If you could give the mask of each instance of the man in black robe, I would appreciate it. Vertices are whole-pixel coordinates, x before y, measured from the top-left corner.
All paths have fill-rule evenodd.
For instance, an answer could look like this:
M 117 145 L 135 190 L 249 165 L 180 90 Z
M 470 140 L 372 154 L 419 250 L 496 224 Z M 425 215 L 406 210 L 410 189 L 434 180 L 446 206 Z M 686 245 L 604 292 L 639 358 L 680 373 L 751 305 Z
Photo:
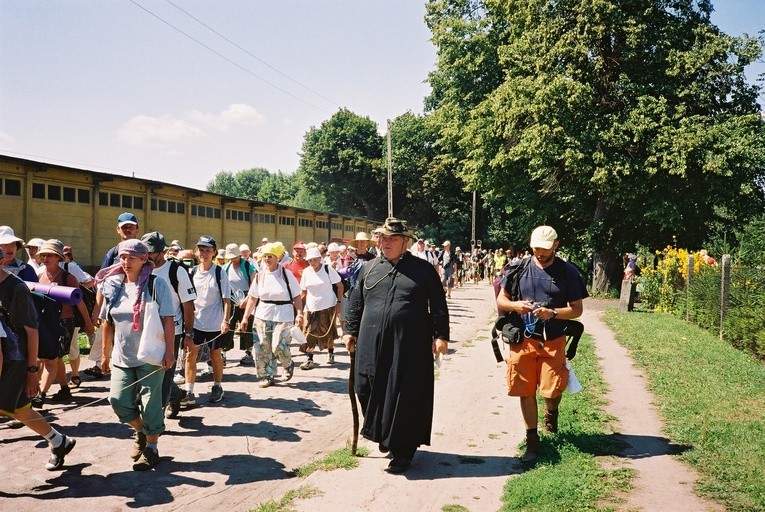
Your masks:
M 405 222 L 389 217 L 381 229 L 379 256 L 365 264 L 359 273 L 358 284 L 351 295 L 346 318 L 344 341 L 349 351 L 355 351 L 356 363 L 355 388 L 365 417 L 361 433 L 366 438 L 379 443 L 382 452 L 391 451 L 393 457 L 386 471 L 393 473 L 402 473 L 407 470 L 417 448 L 422 444 L 430 445 L 434 397 L 434 355 L 446 354 L 449 335 L 449 317 L 445 296 L 438 274 L 431 264 L 411 254 L 407 249 L 413 237 Z

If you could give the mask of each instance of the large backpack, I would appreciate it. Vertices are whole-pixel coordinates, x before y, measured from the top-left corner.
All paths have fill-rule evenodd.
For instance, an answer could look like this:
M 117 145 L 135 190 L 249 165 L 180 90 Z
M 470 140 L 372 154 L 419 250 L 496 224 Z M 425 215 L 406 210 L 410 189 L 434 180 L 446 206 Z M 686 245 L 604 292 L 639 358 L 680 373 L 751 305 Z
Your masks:
M 61 356 L 61 339 L 68 335 L 68 331 L 62 323 L 61 318 L 62 304 L 56 300 L 47 295 L 35 292 L 31 292 L 34 305 L 37 312 L 38 320 L 39 343 L 38 348 L 38 358 L 43 359 L 55 359 Z

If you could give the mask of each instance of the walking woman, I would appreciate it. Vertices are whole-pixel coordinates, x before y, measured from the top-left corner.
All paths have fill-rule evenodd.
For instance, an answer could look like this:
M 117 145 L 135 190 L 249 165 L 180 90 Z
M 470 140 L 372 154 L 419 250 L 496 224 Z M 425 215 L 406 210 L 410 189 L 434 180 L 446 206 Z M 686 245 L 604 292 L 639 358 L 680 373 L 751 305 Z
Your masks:
M 186 396 L 180 401 L 183 406 L 190 407 L 196 405 L 196 396 L 194 392 L 198 354 L 202 343 L 209 343 L 209 349 L 214 381 L 209 399 L 213 403 L 221 401 L 224 395 L 222 381 L 224 364 L 222 350 L 225 339 L 222 335 L 226 334 L 229 330 L 228 320 L 231 314 L 231 293 L 229 280 L 226 273 L 213 261 L 217 252 L 217 242 L 210 236 L 202 235 L 196 243 L 196 255 L 199 260 L 199 265 L 191 270 L 192 281 L 198 295 L 194 302 L 194 315 L 193 344 L 186 353 L 185 372 Z
M 291 329 L 296 321 L 301 323 L 302 317 L 302 307 L 300 287 L 294 275 L 277 263 L 284 252 L 284 245 L 270 242 L 261 248 L 262 260 L 266 268 L 260 272 L 250 288 L 241 326 L 242 331 L 247 329 L 250 316 L 255 310 L 254 327 L 260 340 L 254 344 L 258 377 L 265 377 L 260 387 L 268 387 L 274 385 L 277 359 L 285 371 L 285 382 L 293 377 L 294 365 L 290 353 Z
M 58 381 L 61 387 L 59 391 L 49 398 L 54 402 L 63 402 L 71 400 L 72 396 L 66 377 L 66 371 L 63 356 L 68 355 L 73 369 L 73 381 L 77 375 L 76 371 L 75 360 L 79 363 L 80 353 L 78 343 L 79 328 L 74 326 L 74 308 L 77 308 L 85 323 L 85 331 L 90 335 L 95 332 L 84 302 L 81 301 L 74 305 L 62 301 L 61 320 L 65 328 L 64 334 L 60 340 L 60 346 L 56 346 L 56 353 L 52 359 L 39 358 L 45 368 L 42 380 L 40 393 L 32 399 L 32 405 L 37 408 L 42 408 L 47 393 L 54 382 Z M 42 263 L 38 277 L 40 284 L 54 284 L 76 288 L 80 284 L 75 277 L 60 267 L 59 263 L 64 260 L 63 250 L 65 245 L 60 241 L 53 238 L 44 242 L 37 253 Z M 44 351 L 38 353 L 44 355 Z
M 103 269 L 96 275 L 96 284 L 105 299 L 99 316 L 103 327 L 103 351 L 100 368 L 105 374 L 111 370 L 111 379 L 109 401 L 120 421 L 128 424 L 135 429 L 134 443 L 130 456 L 135 462 L 132 469 L 140 471 L 152 469 L 159 462 L 158 443 L 160 434 L 165 430 L 162 400 L 162 385 L 165 369 L 171 367 L 174 362 L 174 342 L 173 307 L 170 287 L 163 279 L 150 279 L 153 265 L 148 259 L 148 246 L 136 239 L 122 241 L 117 247 L 119 263 Z M 139 355 L 139 346 L 144 331 L 150 332 L 157 323 L 154 315 L 160 316 L 161 328 L 151 334 L 163 337 L 165 345 L 164 355 L 159 365 L 145 362 L 147 358 Z M 155 302 L 154 307 L 148 307 L 150 302 Z
M 322 259 L 319 249 L 312 248 L 307 250 L 307 260 L 310 266 L 303 271 L 300 285 L 305 299 L 306 315 L 305 325 L 303 331 L 306 337 L 306 343 L 300 346 L 300 351 L 307 353 L 307 360 L 299 367 L 303 370 L 309 370 L 315 367 L 313 357 L 318 345 L 318 350 L 328 349 L 328 364 L 334 364 L 334 341 L 338 336 L 336 319 L 340 312 L 341 300 L 343 293 L 343 286 L 339 275 L 329 264 L 322 264 Z

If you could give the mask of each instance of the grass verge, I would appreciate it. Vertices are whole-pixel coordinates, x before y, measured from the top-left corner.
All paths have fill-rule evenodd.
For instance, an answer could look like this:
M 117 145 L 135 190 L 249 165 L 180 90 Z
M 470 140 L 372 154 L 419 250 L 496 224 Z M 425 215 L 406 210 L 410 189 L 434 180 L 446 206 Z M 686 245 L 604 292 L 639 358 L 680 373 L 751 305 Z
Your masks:
M 299 499 L 308 499 L 316 496 L 321 495 L 321 491 L 314 487 L 310 486 L 303 486 L 289 491 L 278 501 L 272 500 L 261 504 L 249 512 L 295 512 L 294 500 Z
M 603 469 L 596 457 L 616 454 L 621 447 L 613 438 L 610 426 L 611 417 L 602 410 L 606 385 L 602 378 L 594 352 L 592 338 L 585 335 L 579 345 L 577 356 L 572 363 L 579 381 L 583 384 L 584 390 L 576 394 L 565 393 L 560 407 L 559 432 L 555 435 L 544 435 L 540 457 L 535 465 L 523 473 L 508 480 L 504 487 L 502 511 L 557 511 L 561 510 L 574 511 L 607 510 L 614 508 L 609 504 L 618 501 L 620 493 L 629 489 L 633 471 L 625 468 Z M 540 417 L 544 408 L 544 402 L 540 399 Z
M 304 478 L 317 471 L 331 471 L 337 469 L 352 469 L 358 466 L 358 457 L 363 457 L 369 454 L 369 449 L 362 447 L 358 447 L 356 456 L 352 454 L 349 448 L 345 448 L 334 451 L 328 454 L 322 459 L 312 462 L 305 466 L 300 467 L 293 470 L 294 474 L 299 477 Z
M 631 350 L 636 363 L 645 370 L 665 423 L 665 430 L 671 442 L 684 447 L 681 457 L 695 467 L 700 474 L 697 491 L 723 504 L 731 511 L 765 511 L 765 386 L 765 367 L 749 356 L 733 348 L 710 333 L 667 314 L 653 313 L 621 313 L 610 309 L 603 317 L 621 344 Z

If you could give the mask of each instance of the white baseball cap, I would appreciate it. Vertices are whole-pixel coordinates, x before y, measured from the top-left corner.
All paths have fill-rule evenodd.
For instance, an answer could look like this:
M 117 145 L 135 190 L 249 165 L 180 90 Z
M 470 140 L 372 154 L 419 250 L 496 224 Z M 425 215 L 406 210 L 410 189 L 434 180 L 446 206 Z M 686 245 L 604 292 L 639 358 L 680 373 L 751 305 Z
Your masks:
M 542 225 L 544 226 L 539 226 L 532 231 L 530 243 L 530 247 L 534 248 L 551 249 L 558 236 L 556 231 L 550 226 Z

